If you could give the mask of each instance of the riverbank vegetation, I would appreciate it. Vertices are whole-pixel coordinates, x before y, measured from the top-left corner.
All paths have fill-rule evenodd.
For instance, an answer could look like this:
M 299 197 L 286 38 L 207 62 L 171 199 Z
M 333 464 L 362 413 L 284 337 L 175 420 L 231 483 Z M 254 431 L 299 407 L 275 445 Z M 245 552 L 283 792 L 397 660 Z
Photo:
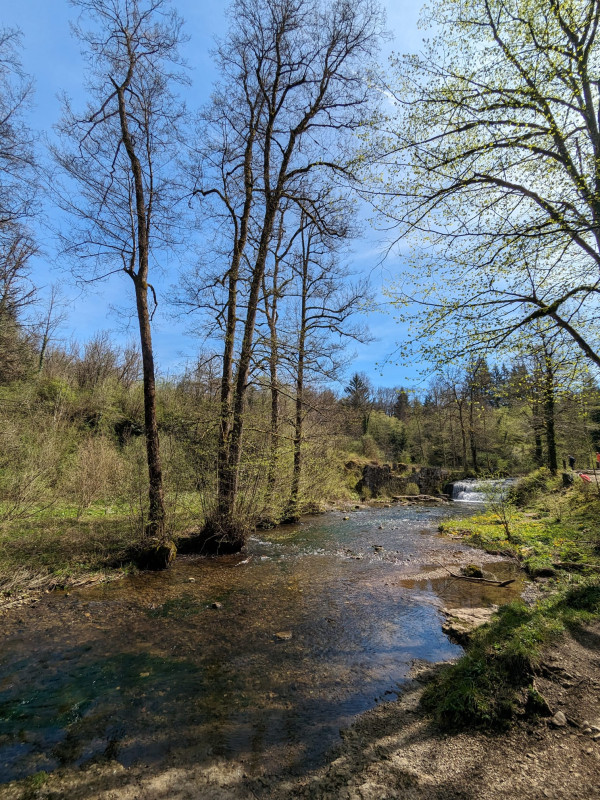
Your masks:
M 22 569 L 51 584 L 135 560 L 130 548 L 143 539 L 147 521 L 143 385 L 140 379 L 140 355 L 134 346 L 120 349 L 103 333 L 81 346 L 46 345 L 40 370 L 40 341 L 17 321 L 20 372 L 5 377 L 0 388 L 0 454 L 2 469 L 0 504 L 1 570 L 13 583 Z M 296 491 L 297 514 L 321 510 L 334 501 L 356 502 L 363 466 L 373 463 L 392 463 L 406 476 L 422 465 L 444 467 L 457 477 L 475 474 L 472 458 L 481 474 L 502 472 L 517 461 L 522 472 L 531 469 L 549 453 L 545 441 L 538 441 L 528 401 L 510 389 L 523 373 L 521 364 L 486 372 L 486 383 L 471 384 L 470 372 L 457 373 L 453 385 L 436 376 L 424 397 L 416 397 L 399 388 L 374 390 L 365 375 L 355 375 L 341 396 L 316 383 L 303 386 L 302 473 L 294 490 L 297 398 L 293 384 L 278 382 L 276 471 L 273 467 L 272 394 L 268 377 L 258 370 L 249 391 L 239 489 L 248 520 L 254 525 L 272 525 L 289 518 L 289 500 Z M 175 540 L 199 529 L 216 503 L 216 469 L 220 380 L 206 359 L 180 377 L 158 380 L 156 394 L 167 525 Z M 591 387 L 562 393 L 556 402 L 554 430 L 558 448 L 584 460 L 596 425 L 597 390 Z M 556 484 L 547 466 L 518 485 L 519 501 L 531 500 L 536 491 Z M 468 443 L 466 462 L 461 424 L 462 400 L 473 425 L 464 431 Z M 554 511 L 559 514 L 566 501 L 557 494 Z M 490 536 L 501 533 L 492 525 Z
M 445 670 L 427 689 L 422 704 L 442 726 L 449 728 L 469 727 L 503 728 L 518 716 L 533 717 L 551 715 L 549 705 L 536 688 L 536 677 L 544 672 L 544 648 L 567 629 L 574 630 L 600 616 L 600 540 L 597 521 L 600 510 L 600 489 L 597 483 L 579 482 L 567 490 L 545 470 L 540 470 L 516 484 L 503 502 L 512 507 L 509 536 L 497 511 L 480 514 L 464 520 L 442 523 L 441 531 L 488 551 L 516 558 L 536 583 L 537 591 L 530 602 L 518 601 L 502 606 L 489 624 L 474 632 L 465 654 L 458 662 Z M 525 498 L 527 505 L 517 508 L 514 503 Z

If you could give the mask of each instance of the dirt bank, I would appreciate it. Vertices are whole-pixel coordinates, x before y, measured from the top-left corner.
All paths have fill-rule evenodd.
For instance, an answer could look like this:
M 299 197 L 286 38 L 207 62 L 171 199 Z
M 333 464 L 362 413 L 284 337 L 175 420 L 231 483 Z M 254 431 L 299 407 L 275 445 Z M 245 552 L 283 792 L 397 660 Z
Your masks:
M 216 760 L 211 766 L 196 767 L 175 762 L 158 770 L 140 765 L 127 769 L 115 762 L 96 763 L 82 770 L 65 770 L 4 786 L 0 791 L 3 800 L 61 799 L 68 800 L 259 800 L 320 800 L 496 800 L 517 797 L 527 800 L 592 800 L 600 796 L 600 743 L 593 726 L 600 724 L 600 623 L 574 629 L 546 651 L 541 673 L 536 679 L 536 688 L 546 697 L 553 712 L 563 711 L 568 723 L 558 728 L 548 719 L 520 720 L 510 732 L 493 736 L 474 734 L 447 735 L 436 730 L 417 708 L 423 683 L 433 668 L 420 665 L 413 681 L 398 702 L 386 703 L 361 716 L 352 727 L 342 732 L 342 741 L 319 770 L 296 776 L 253 774 L 242 764 Z

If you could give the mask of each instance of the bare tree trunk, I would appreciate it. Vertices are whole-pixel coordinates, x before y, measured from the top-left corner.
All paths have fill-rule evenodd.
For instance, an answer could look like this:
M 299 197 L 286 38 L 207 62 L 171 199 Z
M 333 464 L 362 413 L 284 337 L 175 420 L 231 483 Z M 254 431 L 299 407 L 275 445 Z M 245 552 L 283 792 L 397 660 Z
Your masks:
M 469 443 L 470 447 L 473 470 L 477 474 L 479 470 L 478 465 L 478 455 L 475 435 L 474 406 L 474 402 L 472 397 L 469 406 Z
M 457 463 L 456 450 L 456 446 L 454 430 L 454 426 L 452 421 L 452 417 L 453 416 L 449 415 L 450 435 L 450 441 L 452 461 L 452 465 L 453 469 L 456 469 Z
M 149 509 L 146 530 L 147 535 L 163 540 L 165 536 L 165 518 L 164 497 L 156 406 L 155 374 L 153 354 L 147 284 L 135 278 L 136 303 L 140 334 L 143 375 L 144 407 L 145 434 L 149 479 Z
M 544 417 L 547 447 L 548 467 L 553 475 L 557 473 L 558 467 L 555 428 L 555 402 L 554 371 L 551 355 L 546 351 L 545 356 L 544 408 Z
M 295 405 L 293 474 L 287 515 L 287 519 L 297 519 L 299 515 L 300 486 L 302 470 L 302 450 L 304 405 L 303 401 L 304 389 L 304 376 L 306 341 L 308 265 L 308 254 L 303 252 L 301 295 L 300 324 L 298 343 L 298 361 L 296 375 L 296 392 Z
M 442 450 L 442 464 L 445 469 L 447 466 L 447 444 L 445 434 L 445 421 L 439 401 L 435 404 L 437 405 L 436 412 L 438 420 L 439 429 L 439 433 Z
M 220 396 L 219 433 L 217 452 L 217 478 L 218 482 L 217 497 L 217 518 L 226 520 L 232 513 L 230 498 L 236 494 L 236 476 L 229 468 L 229 441 L 231 429 L 231 412 L 234 352 L 237 306 L 237 296 L 240 260 L 242 248 L 238 240 L 229 274 L 227 317 L 222 365 Z
M 490 443 L 488 439 L 486 421 L 485 406 L 482 410 L 483 441 L 483 444 L 485 448 L 487 469 L 489 474 L 492 470 L 490 459 Z
M 247 307 L 247 312 L 234 389 L 233 420 L 231 430 L 227 467 L 230 478 L 227 494 L 222 498 L 230 512 L 234 514 L 238 490 L 238 482 L 247 387 L 249 376 L 260 289 L 263 280 L 269 242 L 271 237 L 277 207 L 272 204 L 266 210 L 261 239 L 254 267 Z M 237 528 L 240 527 L 241 542 L 245 537 L 245 531 L 241 530 L 242 524 L 237 519 L 231 532 L 236 537 L 238 533 Z
M 542 437 L 540 432 L 537 428 L 534 432 L 534 458 L 535 464 L 540 468 L 543 464 L 543 452 Z
M 269 460 L 267 474 L 267 505 L 270 505 L 273 495 L 275 487 L 279 456 L 279 420 L 280 416 L 279 401 L 280 394 L 278 385 L 277 362 L 277 350 L 276 337 L 273 330 L 271 337 L 269 364 L 271 405 L 270 414 L 270 445 Z
M 277 234 L 277 241 L 275 249 L 271 293 L 267 292 L 267 287 L 263 286 L 265 314 L 269 331 L 269 376 L 271 403 L 270 416 L 270 441 L 265 505 L 269 514 L 276 483 L 276 477 L 278 468 L 279 454 L 280 392 L 278 378 L 279 350 L 277 329 L 278 325 L 278 304 L 281 288 L 279 280 L 280 260 L 280 250 L 284 233 L 284 214 L 282 211 Z M 272 299 L 269 305 L 269 293 Z
M 237 494 L 237 468 L 232 468 L 230 461 L 230 442 L 232 423 L 233 381 L 233 369 L 237 316 L 237 300 L 240 266 L 241 260 L 247 244 L 254 185 L 252 162 L 256 133 L 256 107 L 250 104 L 250 118 L 248 138 L 244 151 L 243 167 L 244 179 L 244 204 L 239 219 L 230 204 L 226 203 L 235 231 L 235 243 L 228 279 L 227 316 L 224 345 L 220 397 L 219 434 L 217 453 L 217 501 L 216 520 L 225 520 L 227 529 L 233 520 L 234 510 L 234 500 Z
M 303 399 L 304 373 L 304 334 L 302 333 L 300 339 L 300 343 L 296 381 L 295 418 L 294 426 L 293 457 L 293 470 L 290 496 L 286 518 L 293 520 L 297 519 L 299 515 L 300 485 L 301 481 L 303 461 L 302 456 L 303 429 L 304 407 Z
M 117 94 L 122 140 L 130 162 L 135 188 L 135 208 L 137 224 L 136 232 L 137 244 L 137 272 L 132 263 L 127 271 L 135 286 L 136 301 L 143 369 L 144 411 L 145 429 L 149 482 L 149 508 L 146 534 L 161 541 L 165 541 L 165 511 L 156 405 L 155 374 L 151 333 L 151 318 L 148 306 L 149 237 L 152 209 L 152 198 L 145 199 L 142 167 L 136 152 L 135 145 L 129 130 L 125 97 L 125 89 L 131 77 L 132 65 L 124 83 L 119 86 L 113 83 Z
M 463 414 L 463 400 L 459 400 L 456 390 L 456 387 L 453 387 L 453 392 L 458 411 L 461 434 L 462 446 L 462 465 L 464 470 L 467 470 L 468 466 L 467 453 L 467 441 L 466 432 Z

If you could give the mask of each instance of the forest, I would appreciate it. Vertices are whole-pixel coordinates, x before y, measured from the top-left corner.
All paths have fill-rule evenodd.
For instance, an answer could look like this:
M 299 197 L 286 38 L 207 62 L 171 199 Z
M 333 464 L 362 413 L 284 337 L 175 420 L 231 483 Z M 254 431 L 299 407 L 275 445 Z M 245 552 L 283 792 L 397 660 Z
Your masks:
M 422 466 L 442 467 L 457 477 L 523 475 L 543 466 L 555 474 L 572 455 L 581 469 L 595 468 L 594 442 L 600 441 L 600 397 L 597 387 L 587 373 L 574 380 L 571 366 L 553 362 L 550 385 L 542 364 L 534 364 L 531 373 L 526 362 L 492 368 L 483 360 L 464 369 L 454 368 L 434 376 L 421 396 L 400 387 L 373 387 L 367 375 L 355 373 L 339 395 L 321 385 L 304 385 L 300 404 L 294 384 L 270 383 L 268 374 L 258 372 L 250 388 L 244 418 L 247 429 L 239 481 L 239 503 L 252 525 L 270 526 L 356 496 L 361 466 L 368 463 L 399 464 L 404 470 Z M 139 350 L 133 345 L 121 351 L 102 333 L 80 347 L 65 348 L 43 342 L 16 321 L 5 328 L 2 403 L 2 524 L 20 529 L 37 521 L 121 519 L 133 541 L 144 536 L 147 513 L 147 478 L 144 439 L 144 403 Z M 156 382 L 157 425 L 160 436 L 166 511 L 169 529 L 178 533 L 197 527 L 215 510 L 220 378 L 210 360 L 179 377 Z

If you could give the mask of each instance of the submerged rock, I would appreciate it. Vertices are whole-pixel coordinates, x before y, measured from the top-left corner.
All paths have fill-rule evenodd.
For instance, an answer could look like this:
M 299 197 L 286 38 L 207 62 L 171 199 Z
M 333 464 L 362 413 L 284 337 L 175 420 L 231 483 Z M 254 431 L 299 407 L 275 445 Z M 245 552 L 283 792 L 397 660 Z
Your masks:
M 472 563 L 461 568 L 460 573 L 466 577 L 483 578 L 484 576 L 483 572 L 480 566 Z

